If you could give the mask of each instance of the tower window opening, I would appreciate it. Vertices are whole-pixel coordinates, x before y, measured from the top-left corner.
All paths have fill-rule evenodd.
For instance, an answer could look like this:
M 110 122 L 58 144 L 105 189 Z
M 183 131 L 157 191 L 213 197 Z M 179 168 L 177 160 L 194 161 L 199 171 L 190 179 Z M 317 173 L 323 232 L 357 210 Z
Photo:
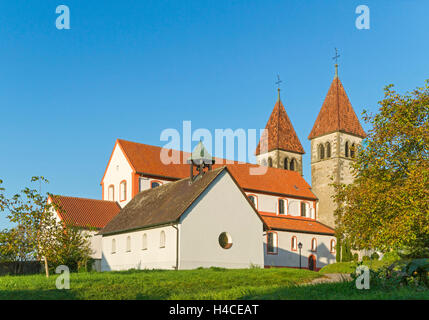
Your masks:
M 331 146 L 329 142 L 327 142 L 326 145 L 326 157 L 329 158 L 331 157 Z
M 319 159 L 324 159 L 325 155 L 325 152 L 323 144 L 320 144 L 319 147 Z

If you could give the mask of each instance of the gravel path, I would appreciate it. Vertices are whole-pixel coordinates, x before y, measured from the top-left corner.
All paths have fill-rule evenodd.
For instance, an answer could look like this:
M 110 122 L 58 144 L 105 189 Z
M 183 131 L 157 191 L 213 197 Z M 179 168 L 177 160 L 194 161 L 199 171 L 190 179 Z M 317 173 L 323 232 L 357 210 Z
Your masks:
M 308 284 L 312 284 L 329 283 L 341 282 L 346 281 L 351 281 L 352 279 L 350 275 L 348 274 L 336 273 L 332 273 L 330 274 L 325 274 L 324 277 L 319 278 L 315 279 Z

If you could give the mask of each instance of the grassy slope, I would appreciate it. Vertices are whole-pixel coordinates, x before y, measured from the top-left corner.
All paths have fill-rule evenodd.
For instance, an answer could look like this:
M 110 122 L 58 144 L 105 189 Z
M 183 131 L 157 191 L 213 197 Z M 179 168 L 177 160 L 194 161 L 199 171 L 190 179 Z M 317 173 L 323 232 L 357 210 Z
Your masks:
M 332 264 L 331 264 L 324 267 L 319 271 L 322 273 L 349 273 L 349 274 L 355 271 L 358 264 L 357 262 L 340 262 Z M 382 267 L 390 265 L 394 261 L 374 260 L 370 260 L 368 261 L 364 261 L 363 264 L 367 266 L 371 269 L 375 270 Z
M 0 299 L 402 299 L 411 298 L 416 299 L 429 298 L 429 291 L 418 291 L 409 288 L 393 291 L 384 291 L 376 288 L 366 291 L 357 290 L 352 283 L 325 284 L 306 286 L 296 286 L 321 276 L 322 274 L 306 270 L 288 269 L 255 269 L 233 270 L 205 269 L 203 270 L 175 271 L 140 271 L 72 274 L 70 281 L 71 290 L 56 290 L 55 285 L 56 275 L 46 279 L 43 275 L 27 276 L 12 276 L 0 277 Z

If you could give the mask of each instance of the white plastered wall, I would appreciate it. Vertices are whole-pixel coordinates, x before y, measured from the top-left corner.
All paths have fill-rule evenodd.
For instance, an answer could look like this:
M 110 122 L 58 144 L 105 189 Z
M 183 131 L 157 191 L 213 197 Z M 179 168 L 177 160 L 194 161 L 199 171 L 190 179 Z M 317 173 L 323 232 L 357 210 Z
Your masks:
M 102 238 L 102 246 L 103 250 L 101 268 L 102 271 L 137 269 L 174 269 L 176 265 L 176 229 L 172 226 L 165 226 L 155 228 L 104 236 Z M 160 239 L 161 231 L 165 232 L 166 239 L 164 248 L 160 248 Z M 143 234 L 147 234 L 147 249 L 143 250 Z M 112 241 L 114 238 L 116 242 L 116 252 L 112 254 Z M 127 251 L 127 237 L 130 237 L 130 251 Z
M 263 225 L 260 219 L 234 182 L 229 174 L 224 170 L 206 190 L 203 194 L 182 217 L 180 229 L 180 251 L 179 255 L 180 261 L 179 269 L 189 269 L 214 266 L 228 268 L 248 268 L 252 265 L 263 266 Z M 228 249 L 222 248 L 219 243 L 219 235 L 223 232 L 228 232 L 232 238 L 232 247 Z
M 296 236 L 297 240 L 297 244 L 301 242 L 303 246 L 301 250 L 301 268 L 308 268 L 308 257 L 314 255 L 316 259 L 316 268 L 319 269 L 328 264 L 335 263 L 335 253 L 330 251 L 331 240 L 335 240 L 335 236 L 302 233 L 285 231 L 274 231 L 277 233 L 278 241 L 278 250 L 277 254 L 267 254 L 267 237 L 264 235 L 264 260 L 265 266 L 284 267 L 299 267 L 299 251 L 298 246 L 296 251 L 292 251 L 292 237 Z M 316 238 L 317 244 L 317 249 L 314 253 L 311 249 L 311 242 L 313 238 Z
M 119 145 L 116 144 L 112 154 L 110 162 L 107 168 L 103 181 L 104 190 L 103 199 L 106 200 L 113 200 L 119 203 L 120 206 L 123 207 L 131 200 L 132 192 L 132 180 L 133 170 L 128 162 Z M 125 201 L 120 201 L 120 184 L 124 179 L 126 182 L 126 191 L 127 195 Z M 114 186 L 114 199 L 109 199 L 109 188 L 110 184 Z

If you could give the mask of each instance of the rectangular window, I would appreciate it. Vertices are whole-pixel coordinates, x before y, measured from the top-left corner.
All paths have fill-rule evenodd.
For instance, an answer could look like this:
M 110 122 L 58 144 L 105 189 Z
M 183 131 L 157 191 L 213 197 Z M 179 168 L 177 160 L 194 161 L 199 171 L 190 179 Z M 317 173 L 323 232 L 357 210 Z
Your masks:
M 301 215 L 302 217 L 306 217 L 306 204 L 305 202 L 301 202 Z
M 285 200 L 283 199 L 279 199 L 278 202 L 279 210 L 279 214 L 285 214 Z
M 273 232 L 271 232 L 267 234 L 267 253 L 272 254 L 277 254 L 277 234 Z

